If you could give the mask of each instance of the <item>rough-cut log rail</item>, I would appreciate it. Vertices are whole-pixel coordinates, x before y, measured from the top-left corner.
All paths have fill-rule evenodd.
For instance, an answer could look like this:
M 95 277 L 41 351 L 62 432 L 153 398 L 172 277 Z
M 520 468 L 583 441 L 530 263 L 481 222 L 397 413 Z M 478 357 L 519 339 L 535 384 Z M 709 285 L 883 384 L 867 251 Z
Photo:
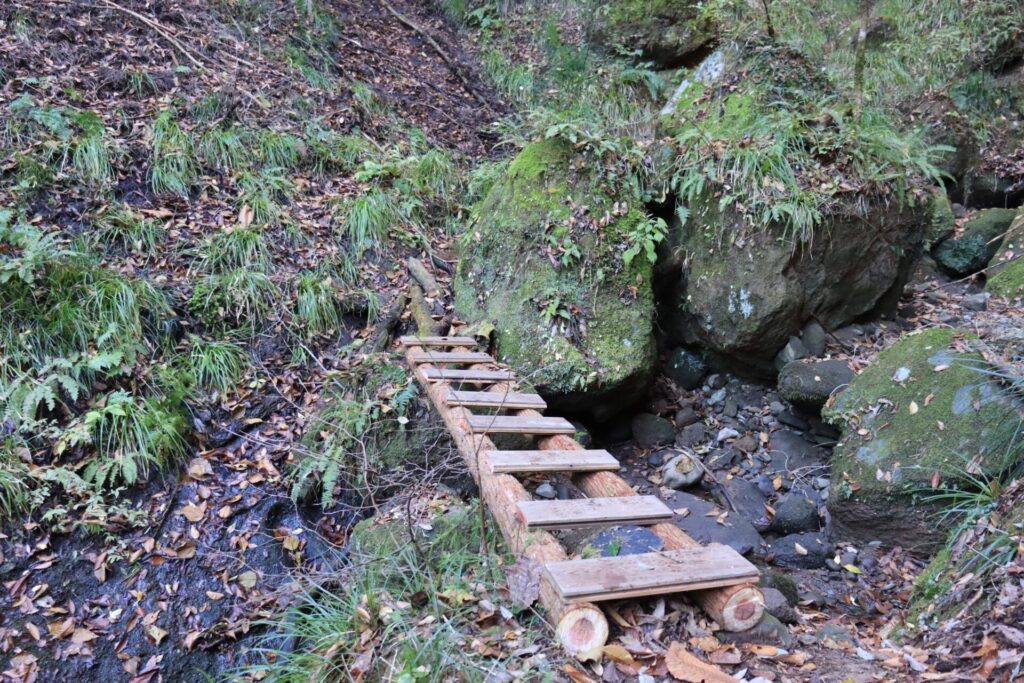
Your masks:
M 545 567 L 539 599 L 556 624 L 556 633 L 567 651 L 578 656 L 594 656 L 607 640 L 608 622 L 592 601 L 689 590 L 711 617 L 728 630 L 745 630 L 757 623 L 763 611 L 763 596 L 754 583 L 758 569 L 729 548 L 704 548 L 671 522 L 671 511 L 654 496 L 641 496 L 611 470 L 618 466 L 599 454 L 600 467 L 589 464 L 595 451 L 588 451 L 571 437 L 572 424 L 558 418 L 546 418 L 534 408 L 500 404 L 500 398 L 514 396 L 515 373 L 490 369 L 495 363 L 490 359 L 463 371 L 440 369 L 429 362 L 426 346 L 451 349 L 450 353 L 468 352 L 472 345 L 453 340 L 466 338 L 403 338 L 408 360 L 421 384 L 426 388 L 480 487 L 481 497 L 494 517 L 511 550 Z M 665 559 L 656 566 L 632 559 L 620 565 L 598 564 L 599 571 L 568 558 L 565 548 L 544 528 L 586 525 L 611 525 L 638 519 L 660 537 L 666 546 Z M 555 471 L 555 464 L 566 463 L 558 471 L 577 472 L 573 480 L 588 499 L 564 501 L 533 501 L 519 480 L 502 469 L 504 460 L 510 472 Z M 486 434 L 503 430 L 540 436 L 537 451 L 497 451 Z M 476 407 L 510 409 L 514 415 L 476 415 L 455 400 L 459 394 L 492 394 L 499 402 Z M 603 593 L 599 578 L 605 570 L 621 573 L 633 561 L 635 569 L 656 567 L 654 575 L 628 577 Z M 450 384 L 468 381 L 492 384 L 486 392 L 456 392 Z M 570 514 L 569 506 L 591 509 L 587 514 Z M 594 513 L 594 509 L 604 506 L 616 514 Z M 687 571 L 679 567 L 689 559 L 696 563 Z M 579 463 L 570 462 L 572 452 L 579 454 Z M 583 577 L 577 587 L 569 579 Z M 530 462 L 538 463 L 537 469 L 529 469 Z M 553 463 L 543 462 L 548 453 Z M 653 502 L 659 510 L 648 509 Z

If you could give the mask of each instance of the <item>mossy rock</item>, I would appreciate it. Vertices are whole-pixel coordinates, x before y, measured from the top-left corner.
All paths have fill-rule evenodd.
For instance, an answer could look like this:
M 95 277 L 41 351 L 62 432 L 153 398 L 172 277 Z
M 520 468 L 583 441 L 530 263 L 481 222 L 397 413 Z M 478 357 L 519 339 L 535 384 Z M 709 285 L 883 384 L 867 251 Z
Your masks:
M 1003 235 L 1015 218 L 1017 213 L 1016 209 L 986 209 L 979 212 L 965 224 L 962 234 L 957 237 L 945 240 L 934 249 L 933 254 L 938 265 L 946 272 L 957 277 L 963 277 L 977 272 L 985 268 L 999 250 Z
M 987 273 L 988 277 L 986 285 L 986 289 L 994 294 L 1011 298 L 1024 297 L 1024 211 L 1018 213 L 1007 233 L 999 250 L 990 263 Z
M 417 546 L 425 552 L 429 560 L 435 561 L 443 554 L 479 547 L 479 515 L 473 505 L 464 506 L 460 504 L 433 515 L 428 523 L 417 522 L 410 525 L 402 512 L 382 520 L 376 517 L 361 521 L 352 528 L 349 548 L 358 561 L 372 562 L 392 559 L 407 550 L 416 551 Z
M 954 234 L 956 225 L 951 203 L 947 195 L 942 190 L 936 190 L 933 194 L 930 204 L 930 220 L 924 248 L 929 249 L 945 240 Z
M 1008 445 L 1018 422 L 1012 403 L 999 386 L 980 371 L 981 355 L 963 350 L 970 335 L 956 330 L 936 328 L 905 337 L 885 351 L 826 406 L 822 416 L 845 431 L 833 454 L 829 508 L 840 537 L 863 541 L 876 540 L 927 553 L 943 540 L 932 509 L 922 501 L 922 493 L 931 489 L 931 479 L 937 472 L 944 482 L 960 480 L 969 466 L 989 475 L 1003 470 L 1012 456 Z
M 645 2 L 638 0 L 617 0 L 613 2 L 596 4 L 587 28 L 589 39 L 612 50 L 620 46 L 632 51 L 638 51 L 642 59 L 664 68 L 674 68 L 716 38 L 716 24 L 701 10 L 700 3 L 692 0 L 656 0 Z
M 477 208 L 478 220 L 460 248 L 460 261 L 453 288 L 458 315 L 472 322 L 488 321 L 495 326 L 499 359 L 510 364 L 554 405 L 575 412 L 607 408 L 607 395 L 630 396 L 644 385 L 652 372 L 655 356 L 653 329 L 654 311 L 650 264 L 641 253 L 627 267 L 622 256 L 630 229 L 647 218 L 640 210 L 641 200 L 634 194 L 613 197 L 597 178 L 600 167 L 559 139 L 548 139 L 526 146 Z M 559 263 L 552 246 L 576 248 L 578 255 Z M 618 399 L 613 408 L 622 409 L 625 403 Z

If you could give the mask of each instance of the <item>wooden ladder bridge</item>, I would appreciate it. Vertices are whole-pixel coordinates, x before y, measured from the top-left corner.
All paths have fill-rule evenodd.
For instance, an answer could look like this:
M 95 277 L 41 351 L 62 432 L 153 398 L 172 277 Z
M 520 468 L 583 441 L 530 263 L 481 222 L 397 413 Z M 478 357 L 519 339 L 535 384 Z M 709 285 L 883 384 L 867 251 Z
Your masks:
M 444 421 L 478 486 L 482 497 L 512 552 L 542 567 L 540 598 L 565 649 L 574 656 L 597 652 L 608 640 L 608 622 L 596 602 L 687 591 L 722 628 L 734 631 L 748 630 L 761 619 L 764 601 L 757 584 L 758 570 L 732 548 L 720 545 L 703 546 L 672 523 L 673 512 L 656 496 L 640 495 L 616 473 L 620 463 L 606 450 L 587 450 L 574 439 L 575 428 L 563 418 L 543 416 L 546 403 L 540 395 L 518 392 L 516 373 L 499 366 L 489 354 L 474 350 L 478 342 L 472 337 L 402 337 L 407 360 Z M 612 526 L 621 524 L 646 525 L 662 540 L 664 551 L 593 559 L 571 559 L 552 530 Z M 535 500 L 515 475 L 540 472 L 566 472 L 586 498 L 567 500 Z M 499 450 L 489 436 L 503 432 L 535 437 L 535 450 Z M 472 409 L 487 409 L 491 414 L 475 414 Z

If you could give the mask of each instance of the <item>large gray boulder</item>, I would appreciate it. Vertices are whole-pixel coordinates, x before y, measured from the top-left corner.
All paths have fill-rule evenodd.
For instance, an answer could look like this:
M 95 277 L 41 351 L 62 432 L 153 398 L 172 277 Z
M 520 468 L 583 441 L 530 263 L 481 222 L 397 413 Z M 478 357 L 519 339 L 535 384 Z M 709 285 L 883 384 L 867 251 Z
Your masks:
M 660 0 L 656 2 L 645 2 L 641 0 L 615 0 L 610 2 L 601 3 L 591 15 L 587 30 L 590 40 L 612 50 L 621 46 L 631 51 L 638 51 L 643 60 L 653 62 L 658 66 L 668 69 L 677 66 L 689 56 L 712 41 L 715 36 L 715 25 L 695 0 Z

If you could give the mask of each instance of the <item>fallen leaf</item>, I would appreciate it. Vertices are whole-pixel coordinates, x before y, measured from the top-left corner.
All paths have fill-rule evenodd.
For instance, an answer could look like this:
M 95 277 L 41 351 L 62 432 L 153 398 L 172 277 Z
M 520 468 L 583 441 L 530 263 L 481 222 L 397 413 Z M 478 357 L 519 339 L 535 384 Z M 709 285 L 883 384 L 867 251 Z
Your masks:
M 194 523 L 199 521 L 204 518 L 207 508 L 207 504 L 205 501 L 201 504 L 197 505 L 190 501 L 179 510 L 179 513 L 190 522 Z
M 81 627 L 75 629 L 71 637 L 72 642 L 80 644 L 88 642 L 98 637 L 98 635 L 87 628 Z
M 738 683 L 734 677 L 726 674 L 713 665 L 703 661 L 688 652 L 682 643 L 674 642 L 670 647 L 665 657 L 665 662 L 669 672 L 676 678 L 687 683 Z
M 794 548 L 797 554 L 805 557 L 808 553 L 807 549 L 799 543 L 794 543 Z
M 913 415 L 917 413 L 919 409 L 918 405 L 915 401 L 911 401 L 908 406 L 909 415 Z
M 159 646 L 162 640 L 168 635 L 167 631 L 153 624 L 146 629 L 146 633 L 153 641 L 155 645 Z
M 505 573 L 510 596 L 514 605 L 521 607 L 529 607 L 539 599 L 540 585 L 542 566 L 525 558 L 520 558 L 517 562 L 509 567 Z
M 625 663 L 630 663 L 634 660 L 632 656 L 622 645 L 616 644 L 610 644 L 604 646 L 602 649 L 604 656 L 613 661 Z
M 255 572 L 250 570 L 243 573 L 237 577 L 238 583 L 247 589 L 252 589 L 256 584 L 258 580 L 258 576 Z

